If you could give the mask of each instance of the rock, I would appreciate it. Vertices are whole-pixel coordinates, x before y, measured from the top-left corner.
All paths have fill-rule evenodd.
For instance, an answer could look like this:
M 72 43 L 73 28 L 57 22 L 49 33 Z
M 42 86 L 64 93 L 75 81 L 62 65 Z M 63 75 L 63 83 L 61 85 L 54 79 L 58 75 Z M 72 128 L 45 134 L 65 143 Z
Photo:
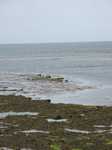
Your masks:
M 55 120 L 59 120 L 64 118 L 63 117 L 59 115 L 57 115 L 58 116 L 54 117 Z
M 49 79 L 52 77 L 50 75 L 46 75 L 46 78 Z
M 37 74 L 37 76 L 41 77 L 42 75 L 41 74 Z
M 65 83 L 68 83 L 68 80 L 65 80 Z
M 51 100 L 49 99 L 45 100 L 49 103 L 51 103 Z

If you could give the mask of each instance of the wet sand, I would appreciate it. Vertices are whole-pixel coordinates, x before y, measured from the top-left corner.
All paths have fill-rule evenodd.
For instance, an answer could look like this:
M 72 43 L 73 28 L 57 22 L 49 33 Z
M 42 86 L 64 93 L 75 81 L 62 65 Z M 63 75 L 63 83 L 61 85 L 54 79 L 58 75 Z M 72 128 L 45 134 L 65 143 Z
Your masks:
M 112 150 L 112 107 L 100 106 L 85 106 L 81 105 L 63 104 L 52 104 L 50 100 L 34 101 L 30 98 L 26 98 L 22 96 L 0 96 L 0 149 L 11 149 L 15 150 L 15 149 L 19 150 L 25 149 L 30 150 L 28 149 L 37 150 Z

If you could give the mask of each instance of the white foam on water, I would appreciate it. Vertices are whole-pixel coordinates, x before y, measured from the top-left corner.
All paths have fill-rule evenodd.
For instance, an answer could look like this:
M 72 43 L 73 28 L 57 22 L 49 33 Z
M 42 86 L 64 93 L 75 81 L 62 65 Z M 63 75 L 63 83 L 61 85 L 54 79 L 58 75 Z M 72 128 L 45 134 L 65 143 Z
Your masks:
M 97 130 L 92 133 L 104 133 L 109 131 L 107 130 Z
M 109 126 L 101 125 L 94 125 L 95 128 L 104 128 Z
M 65 131 L 73 133 L 77 133 L 86 134 L 92 133 L 89 131 L 87 131 L 75 129 L 70 129 L 66 128 Z
M 27 130 L 21 131 L 19 131 L 26 134 L 35 133 L 40 133 L 45 134 L 49 134 L 49 131 L 40 130 L 32 129 L 31 130 Z
M 12 116 L 36 116 L 40 113 L 34 112 L 1 112 L 0 115 L 0 119 L 7 118 L 5 117 Z
M 73 133 L 75 133 L 86 134 L 97 133 L 101 134 L 100 133 L 108 132 L 110 130 L 100 130 L 90 131 L 82 130 L 74 129 L 70 129 L 66 128 L 65 131 Z
M 48 119 L 46 120 L 50 123 L 57 122 L 55 123 L 67 122 L 67 119 Z
M 0 150 L 14 150 L 12 148 L 4 147 L 0 147 Z
M 22 148 L 19 150 L 33 150 L 30 148 Z

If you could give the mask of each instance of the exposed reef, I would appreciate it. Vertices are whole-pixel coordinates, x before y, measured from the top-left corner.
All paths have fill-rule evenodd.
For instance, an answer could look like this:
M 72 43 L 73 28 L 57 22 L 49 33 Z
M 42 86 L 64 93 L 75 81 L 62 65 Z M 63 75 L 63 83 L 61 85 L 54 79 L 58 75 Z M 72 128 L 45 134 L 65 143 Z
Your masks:
M 0 96 L 0 114 L 6 116 L 0 118 L 0 149 L 4 148 L 14 150 L 20 150 L 24 149 L 29 150 L 68 150 L 112 150 L 112 107 L 100 106 L 89 106 L 65 104 L 52 104 L 50 100 L 42 100 L 34 101 L 30 98 L 26 98 L 22 96 L 13 96 Z
M 43 80 L 50 81 L 63 82 L 64 81 L 64 77 L 58 76 L 54 76 L 41 74 L 36 74 L 38 75 L 33 75 L 33 76 L 26 79 L 30 80 L 34 80 L 32 81 L 39 80 Z M 67 81 L 67 80 L 66 79 L 66 81 Z

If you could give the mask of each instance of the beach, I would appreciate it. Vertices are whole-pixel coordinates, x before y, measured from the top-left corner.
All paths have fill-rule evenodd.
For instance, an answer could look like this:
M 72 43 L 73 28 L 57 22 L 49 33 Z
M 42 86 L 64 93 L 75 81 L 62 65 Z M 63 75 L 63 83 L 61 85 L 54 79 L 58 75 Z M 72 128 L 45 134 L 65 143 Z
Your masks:
M 96 149 L 101 150 L 111 150 L 112 148 L 112 107 L 102 106 L 88 106 L 68 104 L 52 104 L 50 100 L 42 100 L 34 101 L 30 98 L 26 98 L 22 96 L 0 96 L 0 149 L 12 149 L 10 150 L 20 149 L 49 150 L 88 150 Z

